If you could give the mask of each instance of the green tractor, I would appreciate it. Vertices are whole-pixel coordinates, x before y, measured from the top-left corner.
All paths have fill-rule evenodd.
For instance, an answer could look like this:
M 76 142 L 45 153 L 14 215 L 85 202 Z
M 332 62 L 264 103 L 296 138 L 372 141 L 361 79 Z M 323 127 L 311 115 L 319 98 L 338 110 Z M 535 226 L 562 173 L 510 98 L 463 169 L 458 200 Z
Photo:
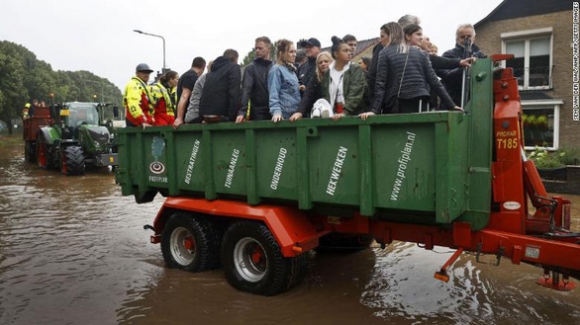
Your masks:
M 59 169 L 63 175 L 83 175 L 86 166 L 104 167 L 117 165 L 117 154 L 112 140 L 112 124 L 111 119 L 104 123 L 104 111 L 109 105 L 91 103 L 72 102 L 50 106 L 50 114 L 53 121 L 52 125 L 41 127 L 36 135 L 36 156 L 39 167 L 46 169 Z M 117 108 L 113 107 L 113 116 L 118 117 Z

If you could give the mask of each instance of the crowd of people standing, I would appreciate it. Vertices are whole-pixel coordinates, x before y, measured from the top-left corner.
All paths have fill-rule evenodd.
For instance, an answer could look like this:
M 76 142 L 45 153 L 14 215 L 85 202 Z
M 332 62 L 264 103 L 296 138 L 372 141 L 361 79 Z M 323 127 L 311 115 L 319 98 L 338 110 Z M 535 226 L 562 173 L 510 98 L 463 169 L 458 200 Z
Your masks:
M 356 52 L 357 40 L 352 34 L 340 38 L 333 36 L 330 52 L 322 51 L 320 41 L 313 37 L 298 43 L 303 61 L 297 63 L 297 49 L 293 41 L 281 39 L 276 42 L 275 61 L 269 60 L 272 43 L 268 37 L 263 36 L 256 39 L 254 48 L 255 58 L 242 72 L 238 62 L 238 52 L 228 48 L 222 55 L 207 64 L 203 58 L 197 57 L 193 60 L 191 68 L 180 77 L 176 71 L 167 71 L 151 85 L 147 84 L 152 71 L 147 64 L 138 64 L 135 75 L 126 86 L 124 98 L 128 126 L 143 126 L 172 125 L 177 128 L 184 123 L 203 123 L 230 122 L 241 123 L 245 121 L 268 120 L 275 122 L 313 117 L 331 118 L 337 120 L 345 116 L 358 116 L 363 120 L 375 114 L 418 113 L 433 110 L 461 110 L 462 74 L 478 57 L 486 56 L 474 45 L 475 31 L 471 24 L 459 25 L 456 34 L 456 47 L 438 57 L 437 49 L 423 33 L 419 20 L 416 16 L 406 15 L 395 21 L 380 26 L 380 41 L 373 49 L 371 58 L 363 57 L 356 63 L 351 61 Z

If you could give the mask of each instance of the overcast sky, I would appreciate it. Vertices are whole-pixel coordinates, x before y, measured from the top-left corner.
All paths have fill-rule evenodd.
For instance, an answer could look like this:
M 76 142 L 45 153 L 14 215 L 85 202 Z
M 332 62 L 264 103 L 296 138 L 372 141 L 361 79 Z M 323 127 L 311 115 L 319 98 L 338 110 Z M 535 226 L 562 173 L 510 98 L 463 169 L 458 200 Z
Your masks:
M 134 29 L 164 36 L 166 43 L 166 66 L 182 74 L 190 68 L 192 59 L 198 55 L 210 60 L 222 54 L 225 49 L 232 48 L 239 52 L 241 61 L 253 46 L 255 37 L 266 35 L 273 41 L 284 38 L 296 41 L 302 38 L 317 37 L 324 47 L 329 46 L 332 35 L 341 37 L 350 32 L 360 40 L 378 37 L 381 24 L 396 20 L 405 13 L 419 16 L 422 21 L 423 32 L 439 47 L 440 54 L 454 46 L 455 31 L 458 25 L 464 23 L 475 23 L 485 17 L 500 4 L 501 0 L 476 1 L 466 0 L 408 0 L 400 1 L 356 0 L 307 1 L 299 0 L 285 2 L 279 1 L 232 0 L 228 1 L 142 0 L 23 0 L 13 1 L 3 0 L 1 5 L 0 40 L 11 41 L 24 46 L 36 54 L 37 58 L 50 64 L 54 70 L 87 70 L 108 79 L 122 89 L 133 74 L 137 63 L 146 62 L 155 70 L 161 70 L 163 63 L 163 48 L 161 39 L 134 33 Z

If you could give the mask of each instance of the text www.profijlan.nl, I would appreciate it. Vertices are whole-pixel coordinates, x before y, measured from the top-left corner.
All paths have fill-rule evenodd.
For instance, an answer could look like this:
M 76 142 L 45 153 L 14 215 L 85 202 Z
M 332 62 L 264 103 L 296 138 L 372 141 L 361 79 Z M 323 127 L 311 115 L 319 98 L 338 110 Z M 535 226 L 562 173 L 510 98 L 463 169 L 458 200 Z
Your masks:
M 396 176 L 391 195 L 391 201 L 397 201 L 399 196 L 403 181 L 406 177 L 406 173 L 407 165 L 411 160 L 411 155 L 413 147 L 415 140 L 415 134 L 411 132 L 407 132 L 407 141 L 403 150 L 401 151 L 402 155 L 397 161 L 399 164 Z

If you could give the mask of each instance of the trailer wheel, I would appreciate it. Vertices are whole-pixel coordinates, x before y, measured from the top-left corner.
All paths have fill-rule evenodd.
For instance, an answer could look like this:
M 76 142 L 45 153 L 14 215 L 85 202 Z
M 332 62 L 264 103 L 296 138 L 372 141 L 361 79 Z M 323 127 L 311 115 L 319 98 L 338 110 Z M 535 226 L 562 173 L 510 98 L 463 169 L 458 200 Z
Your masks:
M 60 152 L 60 169 L 62 174 L 67 176 L 80 175 L 84 174 L 85 166 L 85 158 L 83 154 L 82 148 L 78 146 L 68 146 L 63 148 Z
M 272 234 L 264 224 L 250 221 L 242 221 L 232 224 L 225 233 L 222 248 L 222 259 L 227 280 L 235 289 L 256 294 L 270 296 L 278 294 L 288 290 L 300 282 L 306 272 L 307 262 L 305 253 L 292 258 L 285 258 L 282 254 L 279 246 Z
M 35 141 L 26 141 L 25 144 L 25 161 L 31 163 L 35 163 L 37 162 L 36 151 L 36 146 Z
M 201 272 L 219 267 L 220 265 L 220 258 L 219 251 L 221 238 L 219 229 L 216 225 L 200 217 L 195 217 L 190 214 L 180 212 L 172 215 L 168 220 L 163 231 L 161 245 L 162 255 L 168 268 L 176 268 L 192 272 Z

